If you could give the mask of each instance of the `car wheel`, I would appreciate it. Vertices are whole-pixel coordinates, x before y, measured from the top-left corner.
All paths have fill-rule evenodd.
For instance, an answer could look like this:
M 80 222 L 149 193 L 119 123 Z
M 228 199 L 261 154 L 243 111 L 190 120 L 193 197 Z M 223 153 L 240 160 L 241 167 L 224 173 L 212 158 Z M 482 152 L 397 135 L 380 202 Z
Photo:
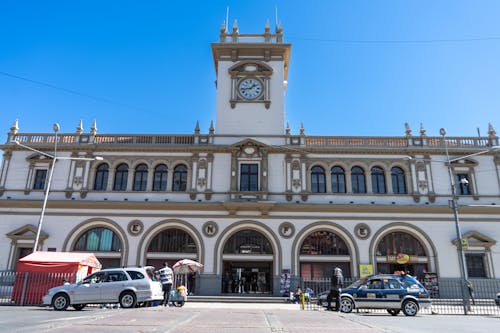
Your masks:
M 417 313 L 419 309 L 419 307 L 417 303 L 415 301 L 411 300 L 406 300 L 403 304 L 402 309 L 403 313 L 407 316 L 415 316 Z
M 136 297 L 134 293 L 129 291 L 126 291 L 121 294 L 119 299 L 120 305 L 123 308 L 133 308 L 135 307 L 137 302 Z
M 400 309 L 387 309 L 387 312 L 393 316 L 396 316 L 400 313 Z
M 182 307 L 184 305 L 185 301 L 173 301 L 172 304 L 176 307 Z
M 78 311 L 82 310 L 86 305 L 87 304 L 75 304 L 71 306 L 73 307 L 73 308 Z
M 69 305 L 69 298 L 66 294 L 62 293 L 58 293 L 60 294 L 56 294 L 53 298 L 52 303 L 53 308 L 57 311 L 63 311 L 67 309 Z
M 354 308 L 354 302 L 350 299 L 346 297 L 342 297 L 340 301 L 340 311 L 346 313 L 351 313 Z

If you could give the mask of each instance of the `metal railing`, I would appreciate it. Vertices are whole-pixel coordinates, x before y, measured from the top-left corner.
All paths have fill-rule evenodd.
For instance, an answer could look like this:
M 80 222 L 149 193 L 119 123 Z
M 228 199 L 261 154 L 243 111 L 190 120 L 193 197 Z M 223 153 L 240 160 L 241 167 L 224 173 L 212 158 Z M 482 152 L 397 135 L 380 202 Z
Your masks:
M 46 273 L 24 272 L 0 271 L 0 305 L 38 305 L 42 304 L 42 297 L 46 294 L 49 289 L 63 284 L 65 280 L 71 283 L 74 282 L 75 277 L 75 273 Z

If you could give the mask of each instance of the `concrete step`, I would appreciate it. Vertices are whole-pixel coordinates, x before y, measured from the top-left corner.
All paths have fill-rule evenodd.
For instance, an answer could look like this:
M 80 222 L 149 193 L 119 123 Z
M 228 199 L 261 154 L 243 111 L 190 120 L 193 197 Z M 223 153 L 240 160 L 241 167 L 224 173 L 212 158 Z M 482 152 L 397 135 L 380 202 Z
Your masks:
M 188 302 L 211 302 L 234 303 L 284 303 L 288 302 L 288 297 L 263 296 L 229 296 L 223 295 L 225 296 L 196 296 L 188 296 Z

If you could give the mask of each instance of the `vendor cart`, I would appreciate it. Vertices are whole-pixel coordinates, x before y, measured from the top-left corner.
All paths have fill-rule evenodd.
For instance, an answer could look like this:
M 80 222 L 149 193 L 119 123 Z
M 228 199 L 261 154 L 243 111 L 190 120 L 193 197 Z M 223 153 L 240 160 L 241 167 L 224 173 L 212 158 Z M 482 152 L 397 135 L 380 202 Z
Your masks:
M 185 303 L 187 300 L 187 289 L 182 285 L 180 285 L 180 286 L 171 290 L 170 295 L 170 301 L 172 305 L 178 307 L 182 307 Z

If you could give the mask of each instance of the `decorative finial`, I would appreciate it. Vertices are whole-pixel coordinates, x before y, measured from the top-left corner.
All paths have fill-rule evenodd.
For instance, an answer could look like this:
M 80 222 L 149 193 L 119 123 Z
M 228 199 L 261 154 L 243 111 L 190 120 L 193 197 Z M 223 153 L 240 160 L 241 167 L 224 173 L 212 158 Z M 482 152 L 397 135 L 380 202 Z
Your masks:
M 489 123 L 488 126 L 488 133 L 489 137 L 494 137 L 496 136 L 496 132 L 493 127 L 491 123 Z
M 412 132 L 408 123 L 409 122 L 405 122 L 405 130 L 406 136 L 411 136 L 412 134 Z
M 266 20 L 265 29 L 265 33 L 269 33 L 270 31 L 270 24 L 269 19 Z
M 300 131 L 300 135 L 305 135 L 305 130 L 302 122 L 301 124 Z
M 199 121 L 196 122 L 195 130 L 195 134 L 199 134 L 200 132 Z
M 281 22 L 278 22 L 276 28 L 276 33 L 282 33 L 283 29 L 282 28 Z
M 90 134 L 94 136 L 95 136 L 97 132 L 97 128 L 96 121 L 95 118 L 91 127 Z
M 220 31 L 221 34 L 226 33 L 226 23 L 227 22 L 223 21 L 221 26 Z
M 237 34 L 238 32 L 238 27 L 237 20 L 234 20 L 233 26 L 232 28 L 232 32 L 233 34 Z
M 283 40 L 283 30 L 281 24 L 281 22 L 278 22 L 276 28 L 276 41 L 277 43 L 281 43 Z
M 212 120 L 210 126 L 209 130 L 209 134 L 212 135 L 214 134 L 214 129 L 213 122 Z
M 76 131 L 79 135 L 80 134 L 83 132 L 83 125 L 82 120 L 80 120 L 78 125 L 76 129 Z
M 424 123 L 420 123 L 420 136 L 426 136 L 426 131 L 423 124 Z
M 13 123 L 11 128 L 10 129 L 10 133 L 13 134 L 17 134 L 19 129 L 18 123 L 18 119 L 16 119 Z
M 290 135 L 290 129 L 289 124 L 287 121 L 286 128 L 286 135 Z

